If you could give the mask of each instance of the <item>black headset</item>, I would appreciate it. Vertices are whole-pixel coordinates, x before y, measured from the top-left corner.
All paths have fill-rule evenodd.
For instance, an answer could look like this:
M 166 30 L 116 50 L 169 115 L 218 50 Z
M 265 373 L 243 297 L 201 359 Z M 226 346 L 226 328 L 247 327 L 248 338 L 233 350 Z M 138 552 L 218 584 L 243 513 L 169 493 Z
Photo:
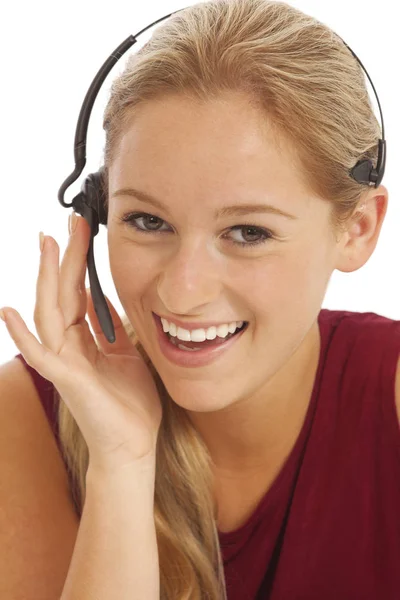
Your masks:
M 103 64 L 92 82 L 87 92 L 81 108 L 77 124 L 74 143 L 74 149 L 75 169 L 67 178 L 59 189 L 58 198 L 62 206 L 68 208 L 72 206 L 74 211 L 86 219 L 91 229 L 91 234 L 87 256 L 87 263 L 91 293 L 96 314 L 103 332 L 109 343 L 115 343 L 115 333 L 110 312 L 99 282 L 94 260 L 93 247 L 93 240 L 99 230 L 99 224 L 107 225 L 107 213 L 105 207 L 106 200 L 102 183 L 104 167 L 93 173 L 87 175 L 79 192 L 70 204 L 64 202 L 64 195 L 66 190 L 80 175 L 86 163 L 86 145 L 88 124 L 93 105 L 101 86 L 112 68 L 125 52 L 137 41 L 137 37 L 156 24 L 185 9 L 180 9 L 169 14 L 152 23 L 133 36 L 131 35 L 116 48 Z M 361 184 L 379 186 L 384 175 L 386 159 L 386 144 L 382 111 L 377 93 L 369 75 L 359 59 L 347 44 L 342 40 L 364 70 L 372 86 L 378 102 L 382 124 L 382 137 L 379 141 L 377 164 L 376 169 L 370 160 L 361 160 L 349 171 L 349 175 Z

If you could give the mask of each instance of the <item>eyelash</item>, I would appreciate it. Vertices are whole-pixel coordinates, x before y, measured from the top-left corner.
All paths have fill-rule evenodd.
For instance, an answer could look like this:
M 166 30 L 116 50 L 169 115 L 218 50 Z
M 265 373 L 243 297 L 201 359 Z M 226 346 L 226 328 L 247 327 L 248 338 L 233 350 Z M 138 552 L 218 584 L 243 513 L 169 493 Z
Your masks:
M 233 242 L 235 245 L 243 247 L 250 247 L 259 246 L 266 243 L 270 239 L 274 239 L 274 237 L 270 231 L 266 229 L 250 224 L 243 223 L 245 224 L 238 225 L 231 228 L 233 230 L 249 228 L 256 230 L 257 232 L 261 232 L 264 237 L 261 241 L 253 242 Z M 142 233 L 146 234 L 150 234 L 152 233 L 156 234 L 165 233 L 161 231 L 151 231 L 139 228 L 134 221 L 139 218 L 143 218 L 150 217 L 163 221 L 164 220 L 152 214 L 146 213 L 131 213 L 127 213 L 118 219 L 122 222 L 129 222 L 129 226 Z

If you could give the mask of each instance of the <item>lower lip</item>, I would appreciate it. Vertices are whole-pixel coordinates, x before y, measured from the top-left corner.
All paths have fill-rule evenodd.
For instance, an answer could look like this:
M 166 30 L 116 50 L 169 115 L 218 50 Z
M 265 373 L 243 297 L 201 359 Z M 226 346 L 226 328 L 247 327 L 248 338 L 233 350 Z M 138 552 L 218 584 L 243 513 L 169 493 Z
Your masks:
M 239 340 L 243 333 L 247 330 L 248 326 L 222 344 L 194 351 L 188 351 L 182 350 L 175 346 L 169 341 L 166 333 L 164 333 L 160 317 L 152 313 L 156 323 L 159 344 L 164 356 L 171 362 L 177 365 L 185 367 L 198 367 L 205 366 L 211 363 L 229 349 Z

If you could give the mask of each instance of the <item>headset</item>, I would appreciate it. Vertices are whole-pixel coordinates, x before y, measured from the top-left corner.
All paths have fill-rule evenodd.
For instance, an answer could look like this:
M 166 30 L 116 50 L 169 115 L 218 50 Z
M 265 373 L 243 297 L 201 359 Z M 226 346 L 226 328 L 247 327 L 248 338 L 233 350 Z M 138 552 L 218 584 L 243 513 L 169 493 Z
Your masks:
M 75 169 L 66 179 L 59 189 L 58 199 L 62 206 L 68 208 L 72 206 L 74 211 L 86 219 L 90 227 L 91 232 L 87 257 L 87 263 L 92 300 L 102 330 L 109 343 L 114 343 L 116 338 L 111 315 L 105 298 L 99 283 L 94 260 L 93 241 L 99 230 L 99 224 L 107 225 L 107 213 L 105 207 L 106 200 L 102 183 L 104 172 L 103 166 L 97 172 L 88 174 L 83 183 L 80 191 L 69 204 L 64 202 L 64 194 L 67 189 L 80 175 L 86 163 L 86 145 L 88 125 L 94 102 L 103 83 L 111 69 L 126 51 L 137 42 L 137 37 L 158 23 L 185 9 L 179 9 L 155 21 L 133 36 L 132 34 L 118 46 L 101 67 L 92 82 L 86 94 L 80 111 L 75 134 L 74 151 Z M 379 141 L 377 164 L 375 168 L 370 160 L 361 160 L 349 171 L 349 175 L 359 183 L 377 188 L 380 184 L 384 175 L 386 159 L 386 144 L 382 111 L 377 93 L 370 77 L 363 65 L 351 48 L 339 37 L 357 60 L 366 74 L 372 86 L 378 102 L 382 125 L 382 137 Z

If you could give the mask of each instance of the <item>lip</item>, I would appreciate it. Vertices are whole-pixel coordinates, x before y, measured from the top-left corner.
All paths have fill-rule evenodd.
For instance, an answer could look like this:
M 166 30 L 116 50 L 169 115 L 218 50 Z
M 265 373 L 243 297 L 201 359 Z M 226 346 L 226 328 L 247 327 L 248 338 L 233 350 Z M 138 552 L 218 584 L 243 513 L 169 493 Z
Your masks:
M 156 325 L 158 341 L 163 354 L 170 362 L 179 366 L 188 367 L 200 367 L 208 365 L 218 358 L 235 344 L 237 344 L 241 336 L 249 328 L 247 326 L 237 334 L 218 346 L 210 347 L 199 350 L 193 352 L 181 350 L 173 345 L 169 342 L 165 333 L 164 333 L 160 317 L 153 312 L 153 315 Z

